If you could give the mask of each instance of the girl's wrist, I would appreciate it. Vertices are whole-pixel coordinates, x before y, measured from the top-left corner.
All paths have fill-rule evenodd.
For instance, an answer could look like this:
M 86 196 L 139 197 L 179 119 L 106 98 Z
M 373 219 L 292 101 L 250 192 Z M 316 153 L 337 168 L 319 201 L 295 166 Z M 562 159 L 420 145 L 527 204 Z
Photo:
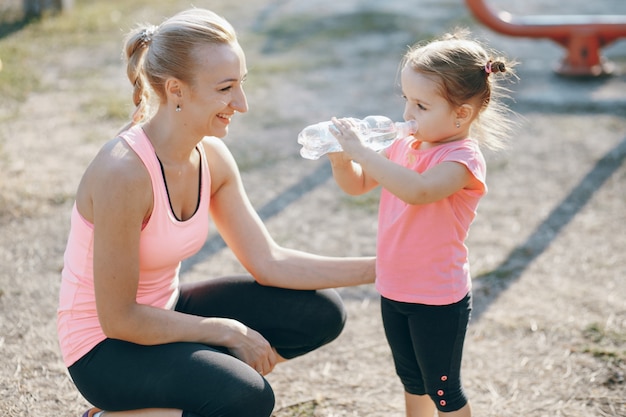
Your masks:
M 351 159 L 347 158 L 345 152 L 333 152 L 327 154 L 332 167 L 336 167 L 339 168 L 349 166 L 351 165 Z

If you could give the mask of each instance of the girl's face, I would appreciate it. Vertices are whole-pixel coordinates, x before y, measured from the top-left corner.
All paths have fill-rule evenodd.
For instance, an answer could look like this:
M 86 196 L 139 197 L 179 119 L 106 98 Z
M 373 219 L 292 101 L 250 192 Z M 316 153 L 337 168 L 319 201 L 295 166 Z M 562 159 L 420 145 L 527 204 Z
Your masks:
M 467 133 L 456 127 L 457 119 L 456 109 L 441 95 L 439 84 L 435 77 L 425 75 L 414 70 L 409 66 L 405 66 L 401 73 L 402 92 L 406 101 L 404 113 L 404 120 L 417 120 L 418 130 L 413 136 L 419 141 L 429 143 L 442 143 L 464 138 Z
M 238 44 L 214 44 L 199 48 L 196 52 L 196 56 L 198 68 L 194 81 L 190 87 L 190 100 L 185 100 L 183 112 L 188 116 L 189 125 L 193 125 L 200 136 L 209 136 L 224 137 L 228 132 L 228 127 L 235 112 L 243 113 L 249 109 L 243 87 L 247 72 L 245 57 L 243 52 Z

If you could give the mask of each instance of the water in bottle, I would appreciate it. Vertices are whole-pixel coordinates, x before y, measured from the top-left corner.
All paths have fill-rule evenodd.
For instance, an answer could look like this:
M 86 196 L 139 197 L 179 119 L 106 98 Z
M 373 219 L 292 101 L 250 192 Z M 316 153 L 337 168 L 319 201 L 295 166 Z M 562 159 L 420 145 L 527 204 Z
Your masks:
M 417 132 L 417 124 L 415 121 L 403 122 L 394 122 L 390 119 L 384 116 L 369 116 L 361 120 L 353 118 L 348 118 L 356 129 L 365 146 L 377 151 L 381 150 L 389 146 L 397 139 L 404 138 Z M 341 146 L 333 135 L 330 130 L 335 128 L 332 122 L 327 121 L 308 126 L 302 130 L 298 136 L 298 143 L 302 145 L 300 152 L 301 156 L 305 158 L 314 160 L 329 152 L 338 152 L 342 150 Z

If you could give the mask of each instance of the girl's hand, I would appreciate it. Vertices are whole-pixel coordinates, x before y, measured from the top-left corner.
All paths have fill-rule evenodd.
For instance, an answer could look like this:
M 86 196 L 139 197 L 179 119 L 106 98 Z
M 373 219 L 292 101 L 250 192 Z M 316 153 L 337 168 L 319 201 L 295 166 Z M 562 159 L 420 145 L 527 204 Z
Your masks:
M 275 351 L 270 344 L 261 334 L 250 328 L 235 320 L 229 320 L 228 324 L 232 332 L 231 342 L 227 346 L 230 352 L 236 357 L 250 366 L 262 375 L 268 375 L 273 369 L 278 361 L 278 357 Z
M 330 131 L 340 144 L 348 157 L 350 157 L 360 150 L 365 149 L 360 137 L 349 119 L 338 119 L 334 116 L 331 120 L 336 129 L 337 130 L 331 128 Z

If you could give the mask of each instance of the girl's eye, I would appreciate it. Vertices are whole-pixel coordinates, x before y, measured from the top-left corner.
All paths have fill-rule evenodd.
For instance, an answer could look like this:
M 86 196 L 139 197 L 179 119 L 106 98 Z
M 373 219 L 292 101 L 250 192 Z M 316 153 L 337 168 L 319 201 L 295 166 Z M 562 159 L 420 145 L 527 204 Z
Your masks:
M 226 87 L 219 90 L 219 91 L 223 92 L 227 92 L 231 90 L 232 88 L 232 86 L 228 86 Z
M 421 110 L 426 110 L 426 109 L 423 105 L 418 102 L 414 102 L 415 106 L 416 106 Z M 408 99 L 406 95 L 401 95 L 402 99 L 405 99 L 403 100 L 408 101 Z

